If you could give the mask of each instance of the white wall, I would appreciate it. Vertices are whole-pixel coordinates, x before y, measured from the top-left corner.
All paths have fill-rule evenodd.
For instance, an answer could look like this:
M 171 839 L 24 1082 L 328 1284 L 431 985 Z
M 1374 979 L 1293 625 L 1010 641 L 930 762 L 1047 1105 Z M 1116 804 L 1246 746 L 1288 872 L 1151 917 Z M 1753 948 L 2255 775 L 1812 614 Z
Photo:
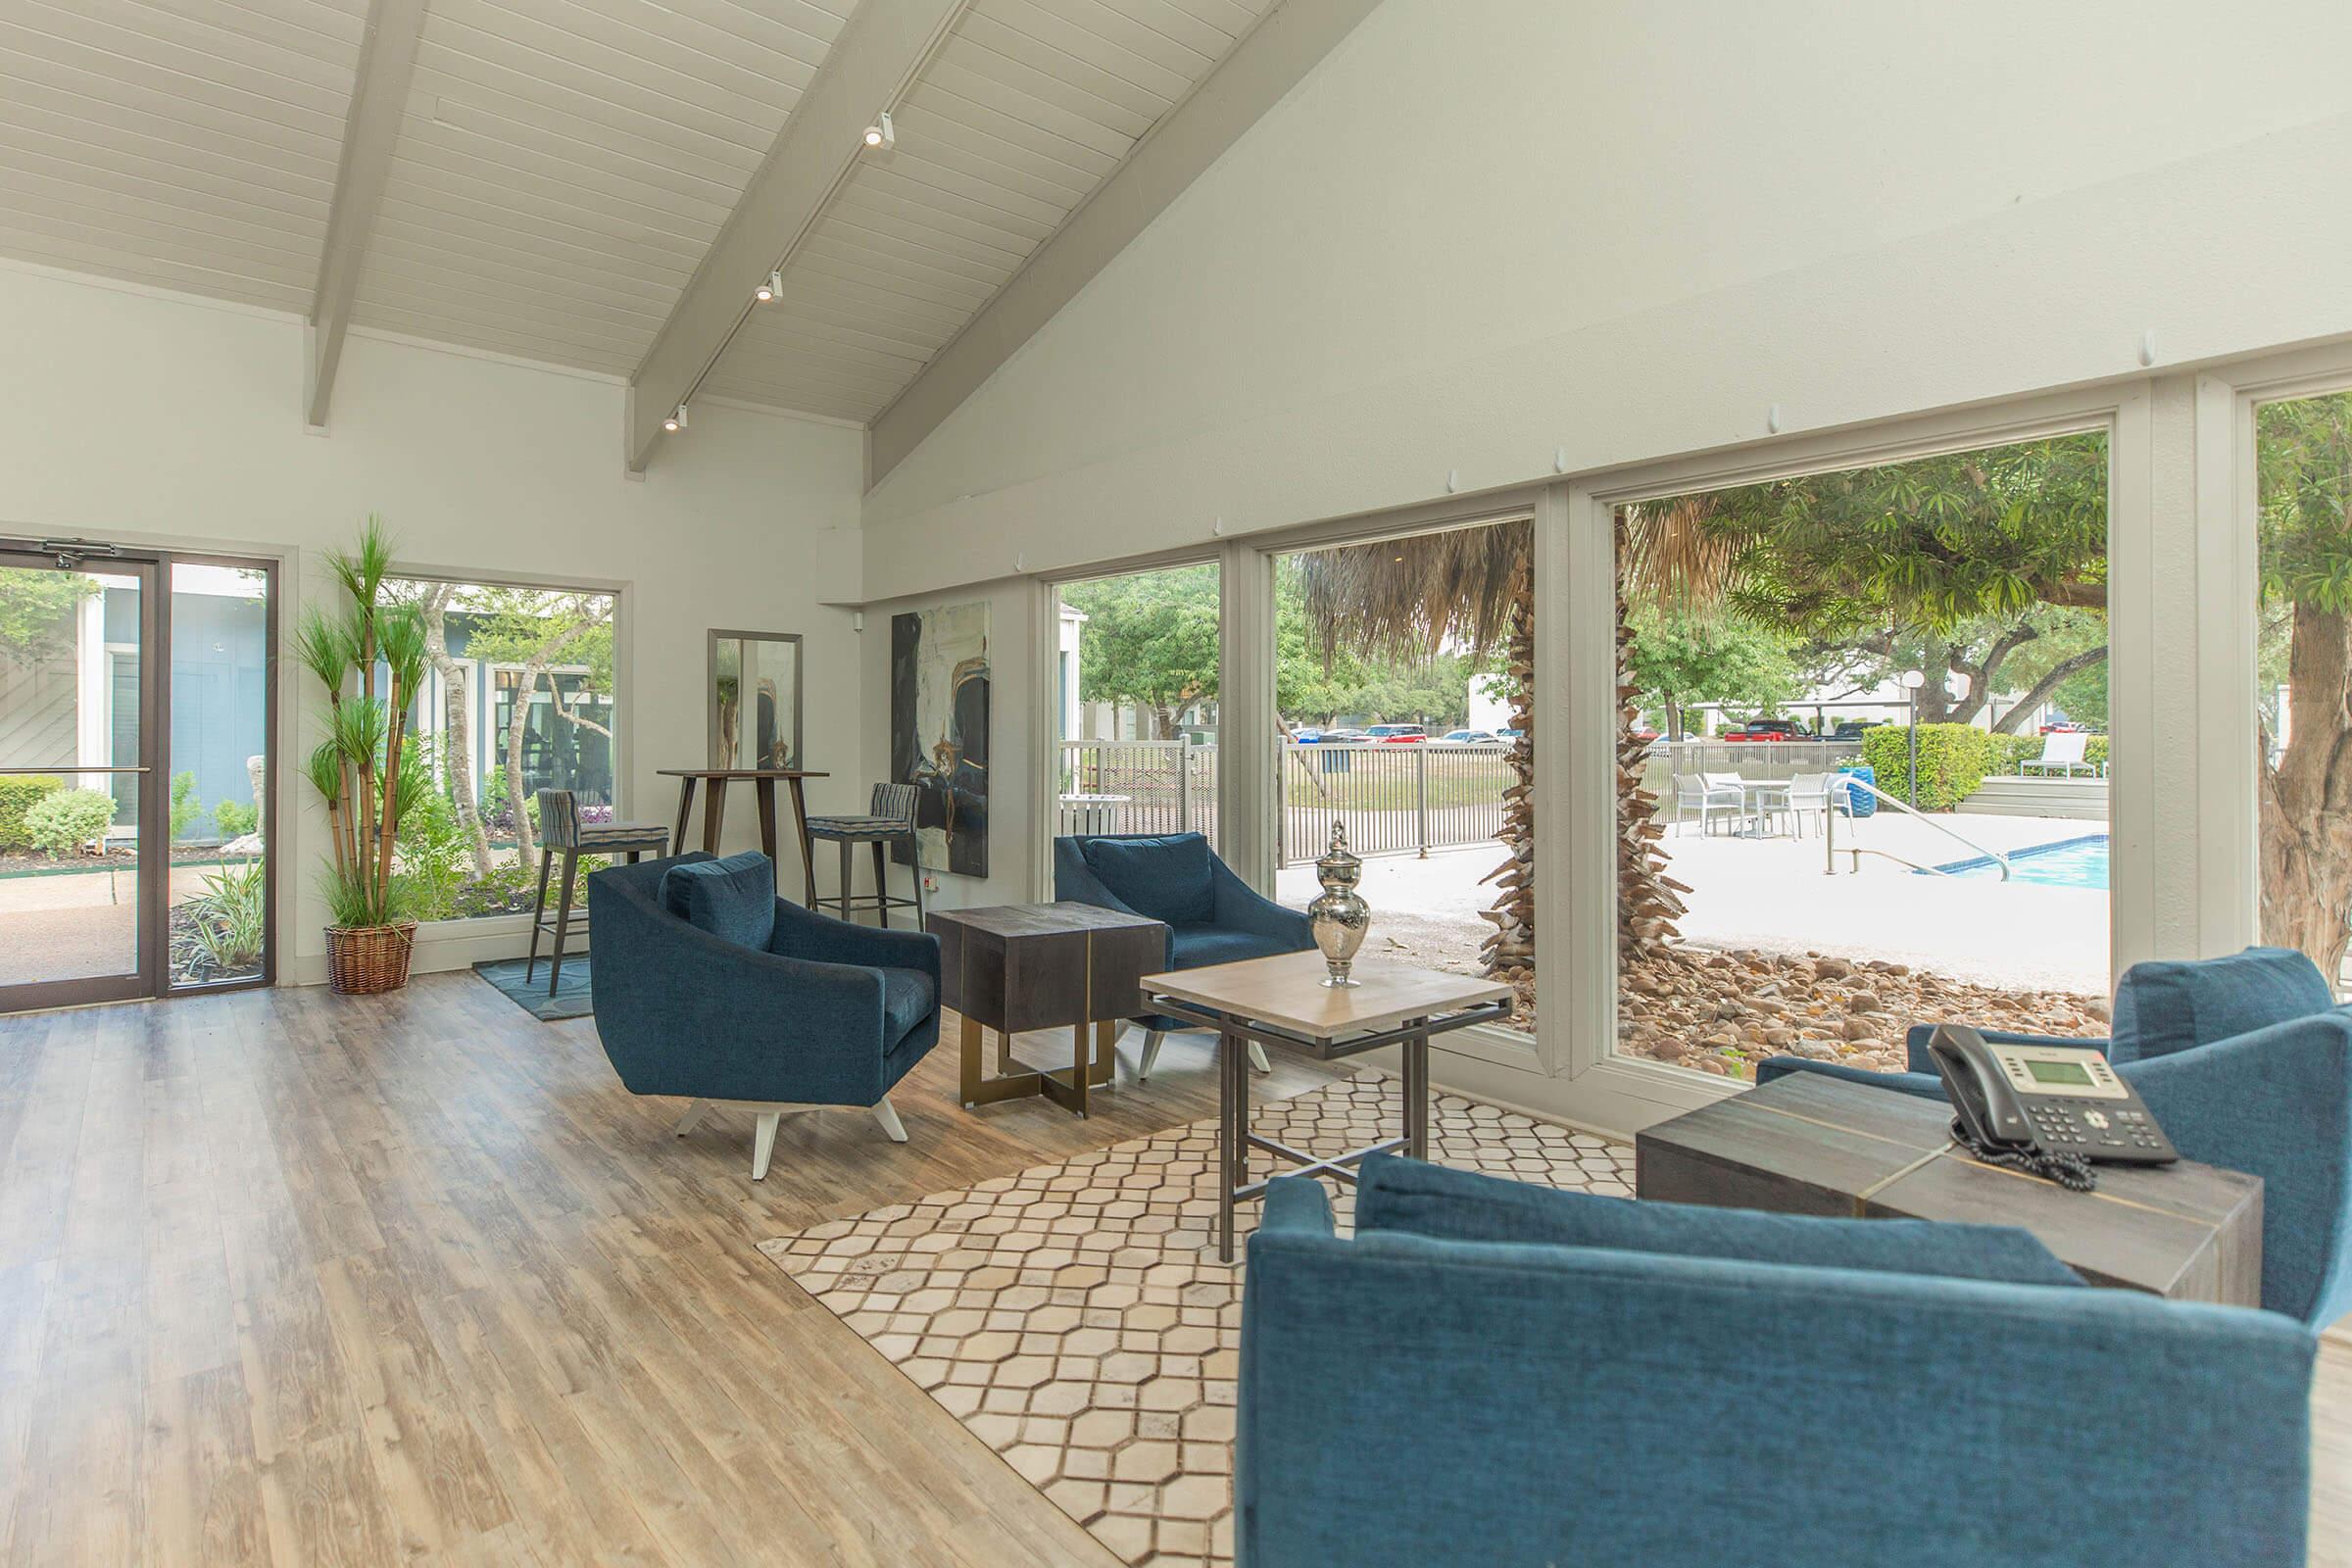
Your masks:
M 2352 161 L 2352 8 L 2301 0 L 2229 9 L 2180 0 L 1863 7 L 1841 0 L 1593 7 L 1536 0 L 1390 0 L 866 499 L 866 592 L 889 595 L 1146 552 L 1320 518 L 1470 491 L 1762 438 L 1775 404 L 1785 431 L 1816 429 L 2133 372 L 2148 329 L 2162 366 L 2352 331 L 2339 259 L 2352 244 L 2352 205 L 2333 199 Z
M 811 786 L 812 808 L 837 809 L 861 797 L 859 658 L 848 614 L 819 605 L 858 597 L 857 514 L 863 468 L 858 430 L 698 403 L 690 434 L 675 441 L 642 483 L 621 477 L 621 386 L 611 380 L 354 335 L 344 356 L 328 436 L 306 434 L 302 419 L 304 329 L 295 319 L 84 281 L 37 270 L 0 268 L 0 534 L 63 535 L 288 554 L 286 623 L 306 598 L 327 594 L 321 552 L 346 543 L 369 511 L 387 518 L 405 566 L 623 582 L 621 811 L 666 822 L 675 808 L 675 785 L 653 770 L 705 761 L 706 630 L 712 626 L 804 633 L 808 754 L 837 778 Z M 281 973 L 298 981 L 322 975 L 324 912 L 313 889 L 324 819 L 292 771 L 281 775 L 281 802 L 301 808 L 291 847 L 279 842 Z M 430 932 L 418 963 L 434 967 L 521 950 L 523 922 L 507 918 Z M 306 752 L 315 741 L 313 682 L 288 665 L 282 689 L 300 701 L 283 738 Z M 729 814 L 731 849 L 755 842 L 751 803 L 738 799 Z

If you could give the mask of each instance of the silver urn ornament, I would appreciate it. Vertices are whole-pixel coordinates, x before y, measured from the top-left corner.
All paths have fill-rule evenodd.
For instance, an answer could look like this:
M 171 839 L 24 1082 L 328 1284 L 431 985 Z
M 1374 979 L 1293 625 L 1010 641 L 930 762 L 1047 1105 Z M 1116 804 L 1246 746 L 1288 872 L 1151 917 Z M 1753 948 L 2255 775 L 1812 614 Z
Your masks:
M 1334 820 L 1328 852 L 1315 862 L 1323 893 L 1309 903 L 1306 910 L 1315 942 L 1326 960 L 1329 976 L 1322 984 L 1331 988 L 1352 987 L 1360 983 L 1350 978 L 1351 962 L 1364 942 L 1369 922 L 1369 906 L 1357 891 L 1362 861 L 1348 850 L 1345 822 Z

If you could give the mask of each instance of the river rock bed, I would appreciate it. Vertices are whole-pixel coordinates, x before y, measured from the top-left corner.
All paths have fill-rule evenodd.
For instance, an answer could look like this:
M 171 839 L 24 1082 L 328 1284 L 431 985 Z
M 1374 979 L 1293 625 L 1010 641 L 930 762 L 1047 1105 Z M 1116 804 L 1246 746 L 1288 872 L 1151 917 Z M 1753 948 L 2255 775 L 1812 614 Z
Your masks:
M 1906 1068 L 1904 1034 L 1913 1023 L 1965 1022 L 1981 1027 L 2064 1037 L 2105 1036 L 2109 1004 L 2100 997 L 2063 992 L 2000 989 L 1947 978 L 1893 962 L 1809 954 L 1799 956 L 1678 946 L 1655 948 L 1627 959 L 1620 974 L 1619 1048 L 1624 1053 L 1741 1080 L 1752 1079 L 1756 1060 L 1787 1054 L 1888 1072 Z

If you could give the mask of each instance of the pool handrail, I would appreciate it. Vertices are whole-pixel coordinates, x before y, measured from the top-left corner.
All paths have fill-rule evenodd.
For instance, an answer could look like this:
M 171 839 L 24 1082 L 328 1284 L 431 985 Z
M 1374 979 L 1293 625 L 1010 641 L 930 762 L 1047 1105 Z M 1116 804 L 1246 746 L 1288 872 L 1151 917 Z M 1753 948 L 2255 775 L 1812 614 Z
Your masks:
M 1865 790 L 1885 805 L 1912 815 L 1997 865 L 2000 881 L 2010 880 L 2011 866 L 2007 855 L 1976 842 L 1879 787 L 1873 782 L 1851 773 L 1833 774 L 1828 781 L 1829 789 Z M 1887 851 L 1851 846 L 1847 851 L 1857 871 L 1860 855 L 1870 854 L 1892 859 L 1913 869 L 1944 876 L 1953 874 L 1938 867 L 1922 865 Z M 1835 857 L 1838 852 L 1835 840 L 1836 808 L 1825 810 L 1825 875 L 1836 875 Z

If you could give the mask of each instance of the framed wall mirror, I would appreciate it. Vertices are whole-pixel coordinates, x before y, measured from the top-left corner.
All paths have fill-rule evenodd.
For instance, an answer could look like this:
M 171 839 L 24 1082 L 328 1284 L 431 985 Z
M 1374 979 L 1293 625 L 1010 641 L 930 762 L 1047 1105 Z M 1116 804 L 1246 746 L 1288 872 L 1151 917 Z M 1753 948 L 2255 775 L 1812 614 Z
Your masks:
M 774 769 L 805 767 L 802 729 L 802 637 L 792 634 L 714 629 L 709 633 L 710 708 L 709 742 L 710 765 L 718 768 Z

